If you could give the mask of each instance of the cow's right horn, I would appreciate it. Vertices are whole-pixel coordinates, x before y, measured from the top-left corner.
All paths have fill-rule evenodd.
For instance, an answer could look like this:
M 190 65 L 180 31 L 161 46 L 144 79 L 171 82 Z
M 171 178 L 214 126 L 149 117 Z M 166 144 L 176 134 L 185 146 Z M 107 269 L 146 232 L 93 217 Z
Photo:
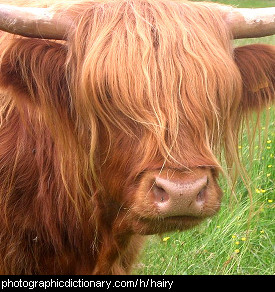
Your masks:
M 66 37 L 66 33 L 70 27 L 72 23 L 72 21 L 66 17 L 62 17 L 58 14 L 48 8 L 19 7 L 16 6 L 0 4 L 0 30 L 2 30 L 10 33 L 28 37 L 49 39 L 64 40 Z

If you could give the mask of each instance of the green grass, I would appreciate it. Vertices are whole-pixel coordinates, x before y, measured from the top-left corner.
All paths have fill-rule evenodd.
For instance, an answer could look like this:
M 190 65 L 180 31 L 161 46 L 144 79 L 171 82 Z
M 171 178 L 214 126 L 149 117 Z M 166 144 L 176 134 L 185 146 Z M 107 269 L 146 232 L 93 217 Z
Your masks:
M 167 275 L 215 275 L 219 274 L 228 275 L 236 274 L 269 275 L 275 274 L 275 225 L 274 218 L 275 196 L 275 114 L 274 106 L 263 112 L 262 122 L 259 128 L 261 135 L 256 137 L 256 141 L 253 146 L 254 153 L 252 159 L 249 154 L 250 150 L 247 141 L 247 137 L 244 133 L 242 145 L 240 149 L 251 183 L 252 201 L 249 197 L 248 192 L 243 183 L 239 182 L 236 188 L 236 196 L 230 197 L 230 191 L 225 181 L 221 180 L 220 184 L 224 192 L 223 203 L 220 212 L 214 217 L 206 221 L 196 228 L 188 231 L 171 233 L 160 236 L 150 236 L 141 257 L 134 270 L 134 274 Z M 243 0 L 241 1 L 215 1 L 230 4 L 237 4 L 241 7 L 256 7 L 275 6 L 275 1 L 249 1 Z M 262 38 L 238 40 L 234 42 L 235 46 L 253 43 L 266 43 L 275 45 L 275 36 Z M 269 121 L 265 123 L 267 114 L 270 116 Z

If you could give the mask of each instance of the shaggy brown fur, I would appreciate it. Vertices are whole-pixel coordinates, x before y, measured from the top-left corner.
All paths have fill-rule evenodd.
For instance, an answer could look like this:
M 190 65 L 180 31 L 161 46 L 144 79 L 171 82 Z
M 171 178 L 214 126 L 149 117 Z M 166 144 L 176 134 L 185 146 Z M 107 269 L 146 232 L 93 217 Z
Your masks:
M 212 198 L 204 217 L 214 215 L 220 192 L 216 180 L 219 172 L 222 149 L 230 167 L 240 164 L 237 152 L 239 130 L 242 120 L 252 109 L 258 111 L 274 100 L 275 74 L 275 46 L 254 45 L 233 49 L 231 45 L 231 36 L 219 12 L 209 4 L 160 0 L 116 0 L 114 1 L 87 2 L 55 7 L 75 18 L 76 28 L 68 32 L 68 41 L 60 42 L 22 38 L 3 33 L 1 45 L 0 82 L 1 91 L 0 105 L 0 271 L 4 274 L 118 274 L 129 273 L 143 240 L 142 235 L 192 227 L 193 223 L 183 225 L 179 222 L 165 223 L 159 217 L 146 198 L 152 173 L 156 170 L 166 176 L 172 169 L 177 177 L 191 170 L 197 175 L 201 172 L 207 172 L 210 178 Z

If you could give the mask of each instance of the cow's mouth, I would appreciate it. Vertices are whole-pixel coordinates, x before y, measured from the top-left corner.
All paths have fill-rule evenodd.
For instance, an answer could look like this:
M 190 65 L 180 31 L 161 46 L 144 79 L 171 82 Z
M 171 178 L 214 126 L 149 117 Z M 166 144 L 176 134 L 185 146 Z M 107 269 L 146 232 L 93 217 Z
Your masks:
M 171 216 L 171 217 L 151 219 L 146 218 L 142 218 L 136 219 L 133 225 L 133 231 L 136 233 L 144 235 L 158 234 L 177 230 L 183 231 L 194 227 L 201 223 L 205 218 L 204 217 L 190 216 Z

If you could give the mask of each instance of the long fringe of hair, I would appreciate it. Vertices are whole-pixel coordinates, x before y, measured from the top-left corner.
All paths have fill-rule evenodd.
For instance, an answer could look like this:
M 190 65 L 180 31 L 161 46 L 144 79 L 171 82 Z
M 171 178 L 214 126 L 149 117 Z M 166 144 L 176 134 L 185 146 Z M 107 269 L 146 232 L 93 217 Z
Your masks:
M 90 167 L 95 178 L 96 172 L 94 165 L 99 139 L 98 120 L 108 132 L 110 148 L 113 140 L 114 127 L 128 135 L 141 140 L 140 155 L 144 159 L 136 159 L 142 163 L 152 160 L 157 150 L 161 153 L 164 160 L 174 161 L 188 168 L 188 161 L 196 161 L 196 156 L 201 156 L 207 161 L 212 161 L 213 166 L 221 166 L 218 157 L 223 148 L 230 170 L 233 162 L 239 163 L 237 151 L 238 131 L 241 118 L 239 112 L 241 93 L 241 77 L 236 65 L 233 61 L 233 50 L 230 44 L 230 35 L 220 13 L 210 8 L 209 4 L 198 4 L 185 1 L 102 1 L 93 3 L 90 9 L 82 9 L 88 4 L 84 3 L 74 6 L 75 12 L 79 9 L 76 30 L 69 34 L 69 53 L 68 65 L 71 83 L 71 97 L 77 113 L 77 133 L 81 133 L 83 141 L 90 141 L 89 147 Z M 92 130 L 89 134 L 85 129 L 89 123 Z M 138 128 L 142 135 L 137 134 Z

